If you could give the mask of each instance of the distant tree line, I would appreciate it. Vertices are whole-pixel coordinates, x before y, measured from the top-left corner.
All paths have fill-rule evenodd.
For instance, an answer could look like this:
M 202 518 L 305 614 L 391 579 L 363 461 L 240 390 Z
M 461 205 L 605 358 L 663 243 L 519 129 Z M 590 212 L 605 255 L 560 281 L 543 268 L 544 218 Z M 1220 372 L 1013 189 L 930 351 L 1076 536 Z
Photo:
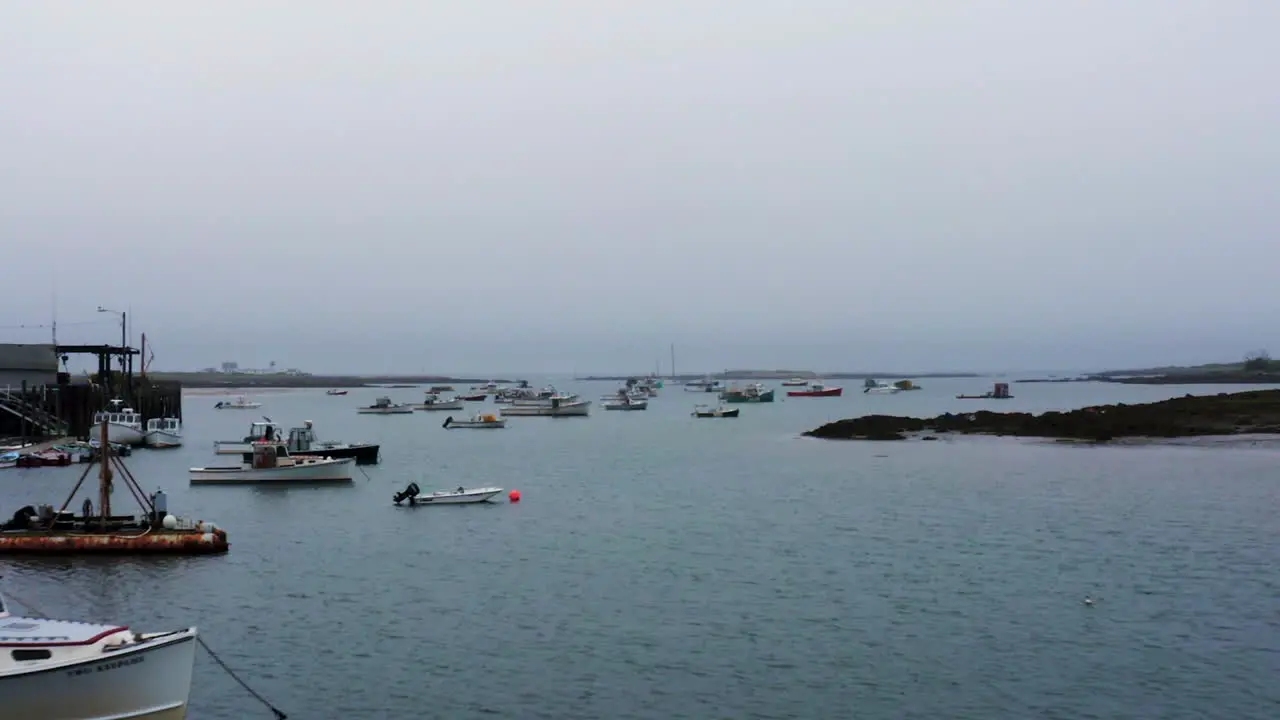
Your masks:
M 1280 370 L 1280 366 L 1271 358 L 1268 351 L 1264 349 L 1262 350 L 1256 350 L 1246 354 L 1243 369 L 1246 371 L 1257 371 Z

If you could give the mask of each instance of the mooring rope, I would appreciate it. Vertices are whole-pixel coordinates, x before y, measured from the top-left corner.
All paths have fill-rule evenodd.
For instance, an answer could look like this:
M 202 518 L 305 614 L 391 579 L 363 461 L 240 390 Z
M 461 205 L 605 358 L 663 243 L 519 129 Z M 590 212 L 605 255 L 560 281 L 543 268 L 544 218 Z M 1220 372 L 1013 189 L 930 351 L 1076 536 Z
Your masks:
M 259 701 L 270 710 L 278 720 L 285 720 L 288 716 L 273 705 L 259 693 L 252 688 L 233 671 L 205 642 L 202 637 L 196 635 L 196 641 L 223 670 L 252 696 Z M 40 618 L 48 619 L 50 617 L 27 600 L 11 592 L 5 591 L 7 596 L 16 600 L 30 612 Z
M 202 637 L 197 636 L 197 641 L 200 645 L 219 666 L 233 679 L 239 684 L 251 695 L 269 709 L 275 716 L 279 720 L 285 720 L 288 716 L 273 705 L 264 697 L 252 688 L 233 671 L 204 641 Z

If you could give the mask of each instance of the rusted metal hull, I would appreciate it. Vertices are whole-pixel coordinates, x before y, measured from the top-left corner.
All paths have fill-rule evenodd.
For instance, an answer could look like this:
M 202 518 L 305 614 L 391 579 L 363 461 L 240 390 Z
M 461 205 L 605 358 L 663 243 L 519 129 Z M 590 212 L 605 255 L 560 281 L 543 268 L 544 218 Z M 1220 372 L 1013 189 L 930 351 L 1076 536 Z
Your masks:
M 41 531 L 0 533 L 0 554 L 160 554 L 191 555 L 224 553 L 230 550 L 226 532 L 221 529 L 205 532 L 160 529 L 141 534 L 100 534 L 76 532 L 45 532 Z

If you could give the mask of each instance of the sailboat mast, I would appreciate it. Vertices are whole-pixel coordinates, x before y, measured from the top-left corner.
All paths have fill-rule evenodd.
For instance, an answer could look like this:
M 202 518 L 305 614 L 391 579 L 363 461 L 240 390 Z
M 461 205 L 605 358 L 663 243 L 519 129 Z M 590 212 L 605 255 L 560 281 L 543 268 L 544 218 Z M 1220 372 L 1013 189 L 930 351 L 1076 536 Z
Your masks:
M 674 347 L 674 343 L 670 344 L 671 364 L 671 376 L 674 381 L 676 374 L 675 354 Z

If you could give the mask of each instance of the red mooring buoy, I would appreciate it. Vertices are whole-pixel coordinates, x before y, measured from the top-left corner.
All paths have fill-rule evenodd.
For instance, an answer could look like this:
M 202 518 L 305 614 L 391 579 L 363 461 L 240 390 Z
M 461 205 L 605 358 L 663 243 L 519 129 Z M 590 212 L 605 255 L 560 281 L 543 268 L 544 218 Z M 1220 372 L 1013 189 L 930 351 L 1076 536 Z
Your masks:
M 521 494 L 519 490 L 513 490 L 509 492 L 509 501 L 512 503 L 516 503 L 520 502 L 521 498 Z

